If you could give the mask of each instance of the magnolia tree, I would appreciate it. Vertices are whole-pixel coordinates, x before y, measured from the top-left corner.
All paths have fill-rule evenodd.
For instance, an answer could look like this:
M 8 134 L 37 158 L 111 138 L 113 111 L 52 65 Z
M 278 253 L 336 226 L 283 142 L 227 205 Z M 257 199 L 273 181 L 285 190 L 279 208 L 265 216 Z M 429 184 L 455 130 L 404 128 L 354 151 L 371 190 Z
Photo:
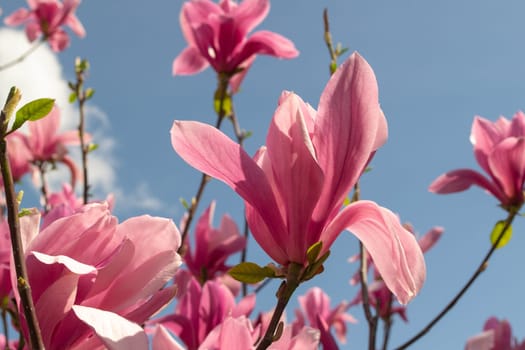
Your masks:
M 344 58 L 345 50 L 332 44 L 327 10 L 324 14 L 325 41 L 329 51 L 330 73 L 315 109 L 294 92 L 283 91 L 267 130 L 266 142 L 251 156 L 242 145 L 249 134 L 241 128 L 232 102 L 259 54 L 293 60 L 299 52 L 288 38 L 270 31 L 254 31 L 269 12 L 269 0 L 220 1 L 194 0 L 183 3 L 179 22 L 188 46 L 173 60 L 172 75 L 194 75 L 209 67 L 216 72 L 216 89 L 213 99 L 217 119 L 214 125 L 188 120 L 175 120 L 171 128 L 172 150 L 202 175 L 193 199 L 182 202 L 186 215 L 172 219 L 143 215 L 119 222 L 112 213 L 114 202 L 111 193 L 104 199 L 91 198 L 88 159 L 98 146 L 85 127 L 85 107 L 95 91 L 84 86 L 89 62 L 78 58 L 75 63 L 75 81 L 69 83 L 70 103 L 78 103 L 79 129 L 59 132 L 60 110 L 48 96 L 20 105 L 21 91 L 13 86 L 0 113 L 0 163 L 3 191 L 0 230 L 0 292 L 4 331 L 0 343 L 5 349 L 151 349 L 336 349 L 346 342 L 347 327 L 356 320 L 349 313 L 350 308 L 362 308 L 369 331 L 368 349 L 387 348 L 395 316 L 407 321 L 406 307 L 424 285 L 426 274 L 424 254 L 438 242 L 444 230 L 438 225 L 419 238 L 410 224 L 402 224 L 395 211 L 361 198 L 359 180 L 370 169 L 373 158 L 388 138 L 388 121 L 379 104 L 379 90 L 374 70 L 357 51 Z M 508 215 L 492 229 L 490 250 L 451 302 L 398 349 L 407 348 L 426 335 L 459 300 L 484 270 L 494 251 L 509 241 L 512 223 L 524 203 L 525 159 L 525 115 L 519 111 L 511 120 L 501 118 L 495 122 L 479 117 L 474 120 L 471 133 L 475 157 L 484 173 L 468 169 L 453 170 L 436 178 L 429 190 L 441 194 L 463 191 L 475 184 L 494 196 Z M 13 61 L 0 63 L 0 71 L 11 69 L 44 44 L 57 53 L 67 48 L 71 40 L 65 26 L 82 38 L 86 32 L 75 12 L 81 0 L 27 0 L 29 5 L 4 16 L 5 26 L 24 26 L 31 48 Z M 330 258 L 331 247 L 339 235 L 354 234 L 361 248 L 349 258 L 358 265 L 356 274 L 347 276 L 358 290 L 352 301 L 331 306 L 330 297 L 314 282 Z M 232 217 L 224 215 L 216 228 L 213 223 L 216 202 L 202 203 L 202 197 L 212 178 L 222 181 L 244 200 L 244 223 L 236 223 Z M 466 349 L 525 349 L 512 335 L 509 322 L 489 316 L 481 332 L 464 341 Z M 19 181 L 29 174 L 40 197 L 39 207 L 32 208 L 25 198 Z M 270 262 L 262 266 L 250 261 L 245 247 L 252 241 L 266 253 Z M 61 190 L 54 193 L 47 177 L 57 168 L 66 168 L 69 175 Z M 258 299 L 262 293 L 275 294 L 275 308 L 254 314 Z M 292 319 L 284 317 L 288 305 L 296 297 L 299 305 Z M 236 134 L 233 140 L 220 130 L 224 123 L 231 123 Z M 303 295 L 296 295 L 297 288 L 305 282 L 312 287 Z M 278 288 L 272 292 L 266 283 L 278 279 Z M 241 255 L 241 263 L 232 264 L 233 255 Z M 79 149 L 80 159 L 71 156 L 71 149 Z

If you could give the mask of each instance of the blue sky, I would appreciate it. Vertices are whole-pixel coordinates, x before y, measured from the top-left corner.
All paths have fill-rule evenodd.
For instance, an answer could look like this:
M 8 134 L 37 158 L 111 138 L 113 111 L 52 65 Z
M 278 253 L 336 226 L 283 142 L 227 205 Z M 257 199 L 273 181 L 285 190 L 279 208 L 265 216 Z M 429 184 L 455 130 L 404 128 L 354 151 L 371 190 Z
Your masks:
M 368 2 L 334 1 L 293 1 L 274 1 L 269 15 L 259 28 L 275 31 L 293 40 L 301 55 L 290 62 L 263 57 L 256 60 L 235 100 L 235 109 L 242 128 L 254 132 L 245 143 L 251 154 L 264 142 L 268 125 L 282 90 L 292 90 L 315 107 L 328 77 L 329 58 L 322 37 L 322 10 L 328 7 L 334 40 L 362 54 L 374 68 L 379 84 L 380 100 L 389 124 L 389 141 L 377 153 L 372 164 L 373 170 L 362 178 L 362 196 L 389 208 L 411 223 L 421 235 L 435 225 L 444 226 L 445 232 L 440 243 L 426 256 L 428 279 L 421 293 L 408 307 L 408 325 L 396 319 L 390 343 L 392 347 L 400 344 L 421 329 L 459 290 L 489 248 L 489 234 L 495 222 L 506 217 L 495 200 L 477 188 L 456 195 L 440 196 L 429 193 L 427 189 L 432 180 L 445 171 L 463 167 L 476 168 L 469 137 L 473 117 L 478 114 L 494 121 L 500 114 L 510 117 L 525 106 L 524 16 L 525 4 L 518 0 L 506 1 L 504 5 L 488 0 L 441 1 L 413 0 Z M 84 1 L 77 12 L 87 31 L 86 39 L 73 38 L 71 48 L 55 57 L 43 48 L 16 71 L 0 73 L 0 97 L 3 101 L 8 86 L 22 82 L 38 97 L 62 93 L 60 79 L 73 79 L 73 61 L 76 56 L 88 58 L 92 67 L 87 84 L 97 90 L 91 104 L 92 130 L 101 146 L 98 157 L 93 161 L 97 193 L 117 192 L 116 214 L 122 219 L 144 213 L 172 217 L 177 223 L 183 211 L 178 198 L 192 198 L 201 177 L 173 152 L 168 133 L 174 119 L 190 119 L 213 123 L 215 119 L 211 101 L 215 85 L 215 75 L 210 69 L 196 76 L 172 78 L 171 62 L 186 45 L 177 22 L 182 1 Z M 525 321 L 520 300 L 525 283 L 521 274 L 525 242 L 523 218 L 516 218 L 511 244 L 496 252 L 488 268 L 459 304 L 424 338 L 414 345 L 412 349 L 461 349 L 468 337 L 479 332 L 488 316 L 508 318 L 519 338 L 525 337 Z M 356 239 L 344 232 L 335 244 L 325 273 L 302 287 L 298 296 L 314 285 L 322 286 L 335 302 L 352 299 L 358 290 L 347 283 L 357 266 L 348 264 L 346 259 L 357 251 Z M 201 210 L 213 199 L 217 198 L 216 223 L 219 214 L 230 213 L 242 225 L 241 201 L 224 185 L 214 181 L 208 186 Z M 361 323 L 349 326 L 347 349 L 362 349 L 366 347 L 367 330 L 361 308 L 352 308 L 351 312 Z M 0 32 L 0 64 L 15 54 L 20 44 L 5 30 Z M 263 265 L 270 260 L 252 244 L 249 249 L 249 259 Z M 262 305 L 265 310 L 272 306 L 275 283 L 263 292 Z M 10 0 L 0 2 L 5 16 L 26 2 Z M 43 84 L 52 64 L 58 64 L 54 84 Z M 73 108 L 67 107 L 63 116 L 74 126 L 77 118 Z M 231 125 L 222 128 L 231 135 Z

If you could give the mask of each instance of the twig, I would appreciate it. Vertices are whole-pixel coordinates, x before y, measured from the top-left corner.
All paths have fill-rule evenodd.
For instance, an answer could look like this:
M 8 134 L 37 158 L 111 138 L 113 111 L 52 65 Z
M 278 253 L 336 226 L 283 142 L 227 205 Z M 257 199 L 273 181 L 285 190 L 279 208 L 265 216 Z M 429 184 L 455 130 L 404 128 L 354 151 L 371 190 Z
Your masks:
M 280 337 L 280 331 L 276 333 L 283 313 L 292 295 L 299 285 L 301 280 L 302 265 L 294 263 L 291 263 L 288 268 L 288 272 L 286 281 L 283 281 L 278 290 L 277 295 L 278 301 L 269 325 L 263 337 L 255 350 L 265 350 L 275 341 Z
M 431 320 L 422 330 L 403 344 L 396 348 L 396 350 L 400 350 L 405 349 L 425 335 L 439 321 L 449 312 L 465 293 L 475 281 L 481 273 L 485 270 L 488 265 L 489 260 L 512 223 L 519 209 L 515 209 L 510 211 L 508 216 L 505 221 L 505 224 L 500 234 L 487 253 L 471 277 L 463 287 L 438 315 Z
M 70 87 L 75 95 L 78 102 L 79 114 L 79 120 L 78 131 L 80 142 L 80 147 L 82 164 L 83 174 L 83 204 L 87 204 L 89 199 L 89 192 L 90 188 L 88 178 L 88 164 L 87 155 L 89 152 L 89 145 L 85 145 L 85 112 L 84 107 L 85 103 L 90 97 L 84 89 L 84 85 L 85 73 L 89 66 L 88 62 L 79 58 L 75 59 L 75 67 L 76 81 L 74 85 L 70 83 Z
M 368 292 L 367 273 L 367 252 L 362 243 L 359 241 L 360 253 L 360 275 L 361 293 L 363 309 L 369 328 L 369 350 L 375 350 L 376 339 L 377 329 L 377 322 L 378 320 L 376 316 L 372 315 L 369 298 Z
M 11 67 L 23 61 L 31 54 L 43 43 L 47 40 L 44 36 L 43 38 L 35 42 L 27 51 L 17 58 L 0 66 L 0 71 L 2 71 Z

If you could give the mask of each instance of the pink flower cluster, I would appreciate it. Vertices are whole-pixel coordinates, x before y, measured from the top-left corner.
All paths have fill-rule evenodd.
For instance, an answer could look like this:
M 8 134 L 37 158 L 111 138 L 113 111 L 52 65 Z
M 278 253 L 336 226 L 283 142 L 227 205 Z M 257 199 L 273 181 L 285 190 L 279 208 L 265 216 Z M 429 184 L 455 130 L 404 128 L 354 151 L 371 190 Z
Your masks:
M 61 27 L 65 25 L 69 26 L 76 35 L 83 38 L 86 34 L 83 26 L 74 13 L 76 9 L 80 4 L 80 0 L 66 0 L 62 3 L 58 0 L 27 0 L 30 9 L 22 8 L 5 18 L 4 23 L 11 26 L 26 24 L 26 34 L 28 39 L 32 42 L 41 37 L 49 42 L 52 49 L 57 52 L 62 51 L 69 46 L 69 38 L 67 34 Z

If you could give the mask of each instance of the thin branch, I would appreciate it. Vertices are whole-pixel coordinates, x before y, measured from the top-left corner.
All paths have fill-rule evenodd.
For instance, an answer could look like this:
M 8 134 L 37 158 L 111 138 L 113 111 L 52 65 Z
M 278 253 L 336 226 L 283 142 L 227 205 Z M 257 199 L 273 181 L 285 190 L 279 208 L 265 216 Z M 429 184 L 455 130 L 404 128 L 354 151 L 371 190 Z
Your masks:
M 288 268 L 287 280 L 282 282 L 277 292 L 278 301 L 270 322 L 268 327 L 263 337 L 258 345 L 257 344 L 256 350 L 266 350 L 274 341 L 278 340 L 280 336 L 278 329 L 282 315 L 292 295 L 299 285 L 301 280 L 302 265 L 294 263 L 291 263 Z
M 360 252 L 360 275 L 361 293 L 363 309 L 369 328 L 369 350 L 375 350 L 376 339 L 377 329 L 377 323 L 378 319 L 372 314 L 370 304 L 368 292 L 367 273 L 367 252 L 362 243 L 363 242 L 359 242 Z
M 31 54 L 43 43 L 46 41 L 45 37 L 43 37 L 43 38 L 33 43 L 27 51 L 17 58 L 2 65 L 0 65 L 0 71 L 6 70 L 7 69 L 17 64 L 22 62 Z
M 471 277 L 463 287 L 438 315 L 431 320 L 422 330 L 403 344 L 396 348 L 396 350 L 400 350 L 405 349 L 414 343 L 429 332 L 433 326 L 437 323 L 450 311 L 476 280 L 481 273 L 487 268 L 489 260 L 496 249 L 499 243 L 503 238 L 506 232 L 509 228 L 518 212 L 519 209 L 510 211 L 508 216 L 505 220 L 505 224 L 501 232 Z

